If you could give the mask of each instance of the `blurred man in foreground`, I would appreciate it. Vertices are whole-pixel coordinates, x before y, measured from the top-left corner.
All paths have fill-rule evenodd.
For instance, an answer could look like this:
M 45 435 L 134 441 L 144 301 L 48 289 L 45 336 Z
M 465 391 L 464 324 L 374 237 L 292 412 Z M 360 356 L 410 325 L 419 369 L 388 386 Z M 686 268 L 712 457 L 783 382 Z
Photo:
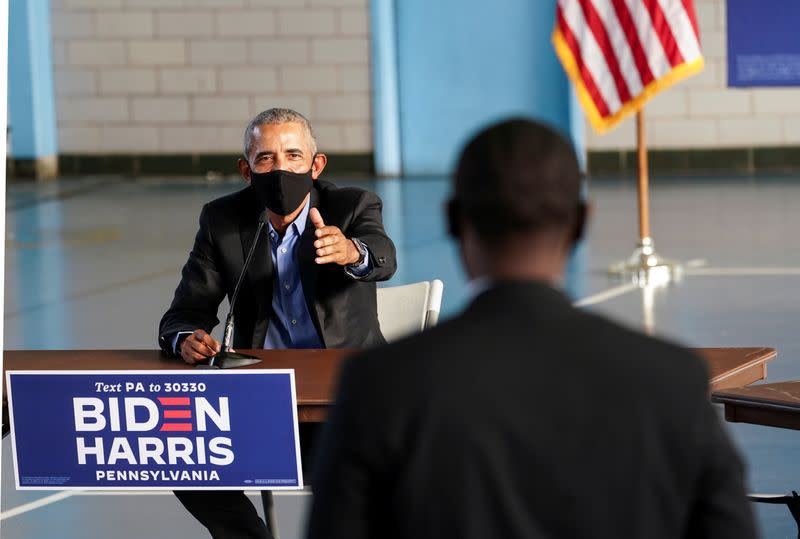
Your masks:
M 319 445 L 308 537 L 314 539 L 385 537 L 406 538 L 674 538 L 681 537 L 752 538 L 757 534 L 744 492 L 742 465 L 708 401 L 708 377 L 703 361 L 677 346 L 625 329 L 603 318 L 574 308 L 557 287 L 571 247 L 582 234 L 587 210 L 580 198 L 580 169 L 571 145 L 553 130 L 535 122 L 519 119 L 496 124 L 474 137 L 463 150 L 454 178 L 454 193 L 446 211 L 451 235 L 458 240 L 465 269 L 477 294 L 463 314 L 427 332 L 353 357 L 343 367 L 336 403 Z

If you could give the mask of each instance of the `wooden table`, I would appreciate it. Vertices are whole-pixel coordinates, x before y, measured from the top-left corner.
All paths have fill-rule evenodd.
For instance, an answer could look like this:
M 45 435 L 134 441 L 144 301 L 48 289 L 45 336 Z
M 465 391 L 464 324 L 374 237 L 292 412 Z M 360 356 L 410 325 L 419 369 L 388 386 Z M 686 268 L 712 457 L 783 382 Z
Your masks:
M 256 369 L 295 369 L 295 374 L 299 421 L 307 423 L 320 422 L 324 420 L 327 408 L 332 402 L 338 372 L 342 362 L 353 350 L 329 349 L 325 350 L 239 350 L 261 358 L 262 362 L 247 368 Z M 90 371 L 111 370 L 150 370 L 193 369 L 181 361 L 173 358 L 167 358 L 158 350 L 79 350 L 73 351 L 4 351 L 3 370 L 86 370 Z M 773 348 L 703 348 L 693 350 L 706 360 L 710 373 L 710 383 L 713 390 L 745 385 L 766 377 L 766 363 L 777 355 Z M 5 388 L 3 398 L 5 409 Z
M 716 391 L 712 395 L 712 401 L 724 404 L 726 421 L 739 422 L 797 430 L 800 430 L 800 381 L 790 381 Z
M 236 350 L 262 358 L 261 363 L 246 368 L 253 369 L 295 369 L 295 378 L 299 422 L 323 422 L 327 406 L 331 404 L 340 365 L 344 358 L 355 351 L 342 349 L 326 349 L 322 350 Z M 5 408 L 5 370 L 85 370 L 89 371 L 112 370 L 189 370 L 194 368 L 178 359 L 167 357 L 158 350 L 72 350 L 68 351 L 5 351 L 3 357 L 3 402 Z
M 777 352 L 774 348 L 762 347 L 752 348 L 696 348 L 692 350 L 706 360 L 710 376 L 710 386 L 712 391 L 745 386 L 757 381 L 765 379 L 767 375 L 767 363 L 777 357 Z

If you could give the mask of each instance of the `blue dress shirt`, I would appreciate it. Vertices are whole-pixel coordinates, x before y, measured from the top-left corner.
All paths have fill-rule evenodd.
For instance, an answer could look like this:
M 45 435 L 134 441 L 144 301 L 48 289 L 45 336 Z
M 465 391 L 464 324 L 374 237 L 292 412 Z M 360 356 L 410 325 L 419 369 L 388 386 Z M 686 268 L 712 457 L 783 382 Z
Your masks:
M 268 221 L 273 273 L 272 311 L 264 344 L 264 349 L 307 348 L 323 348 L 322 342 L 315 328 L 307 306 L 300 277 L 297 247 L 305 228 L 311 201 L 306 201 L 304 208 L 298 216 L 287 228 L 282 239 L 276 232 L 271 222 Z
M 307 200 L 303 209 L 296 219 L 288 226 L 282 239 L 269 221 L 270 246 L 274 273 L 273 282 L 272 311 L 264 344 L 264 349 L 309 348 L 325 348 L 323 343 L 315 328 L 307 306 L 300 276 L 297 247 L 305 230 L 307 223 L 311 200 Z M 362 277 L 368 273 L 371 268 L 370 256 L 365 256 L 361 264 L 355 267 L 348 267 L 344 270 L 354 278 Z

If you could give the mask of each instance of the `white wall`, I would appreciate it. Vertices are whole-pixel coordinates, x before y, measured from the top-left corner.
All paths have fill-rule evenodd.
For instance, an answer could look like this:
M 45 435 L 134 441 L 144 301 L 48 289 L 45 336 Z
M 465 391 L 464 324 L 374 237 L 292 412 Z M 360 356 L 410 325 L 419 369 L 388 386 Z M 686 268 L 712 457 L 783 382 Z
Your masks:
M 249 119 L 260 111 L 275 106 L 291 107 L 308 116 L 315 128 L 321 151 L 351 153 L 372 151 L 369 57 L 368 0 L 52 0 L 52 35 L 60 152 L 70 154 L 135 153 L 221 153 L 241 151 L 242 132 Z
M 726 2 L 722 0 L 695 0 L 702 47 L 707 65 L 703 72 L 679 83 L 653 99 L 645 108 L 646 131 L 649 147 L 667 149 L 776 146 L 800 144 L 800 88 L 727 89 L 727 71 Z M 587 146 L 589 150 L 635 149 L 635 118 L 628 118 L 614 130 L 604 135 L 598 135 L 587 125 Z

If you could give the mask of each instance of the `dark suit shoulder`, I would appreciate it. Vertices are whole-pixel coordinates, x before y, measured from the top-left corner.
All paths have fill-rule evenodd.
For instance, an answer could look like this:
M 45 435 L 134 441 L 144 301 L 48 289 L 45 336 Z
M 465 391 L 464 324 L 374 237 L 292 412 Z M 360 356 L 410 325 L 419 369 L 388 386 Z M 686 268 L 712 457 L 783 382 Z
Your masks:
M 708 378 L 708 372 L 705 362 L 695 354 L 681 345 L 661 337 L 650 336 L 617 323 L 597 314 L 575 309 L 574 314 L 575 329 L 586 342 L 586 346 L 602 350 L 604 354 L 621 363 L 626 368 L 644 372 L 655 377 L 666 376 L 685 380 L 688 375 L 695 381 L 705 384 Z
M 363 353 L 353 359 L 353 370 L 374 382 L 373 391 L 384 394 L 378 398 L 389 398 L 395 387 L 400 396 L 409 385 L 421 388 L 430 380 L 470 383 L 470 376 L 487 376 L 487 369 L 517 373 L 522 376 L 535 376 L 560 381 L 569 379 L 574 388 L 577 384 L 585 391 L 616 391 L 641 395 L 649 393 L 670 400 L 677 394 L 693 395 L 692 403 L 705 401 L 708 385 L 708 373 L 704 362 L 694 354 L 674 343 L 645 335 L 595 314 L 569 307 L 549 316 L 537 314 L 526 315 L 525 310 L 509 306 L 511 314 L 487 316 L 487 313 L 471 311 L 441 323 L 430 330 Z
M 405 376 L 423 374 L 417 369 L 424 369 L 431 364 L 429 359 L 437 358 L 442 347 L 452 339 L 456 338 L 460 331 L 461 321 L 457 318 L 444 321 L 435 327 L 421 333 L 416 333 L 398 340 L 360 352 L 348 359 L 346 363 L 347 370 L 355 376 L 378 379 L 390 381 L 395 373 Z

